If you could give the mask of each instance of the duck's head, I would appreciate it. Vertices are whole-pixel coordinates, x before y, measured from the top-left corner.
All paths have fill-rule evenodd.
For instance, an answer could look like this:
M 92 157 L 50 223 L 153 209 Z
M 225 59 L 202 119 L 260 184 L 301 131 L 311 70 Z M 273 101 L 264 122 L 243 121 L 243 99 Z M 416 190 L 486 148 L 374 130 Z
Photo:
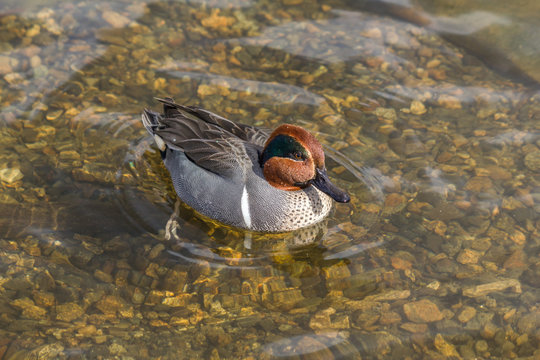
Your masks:
M 334 185 L 328 177 L 325 166 L 325 158 L 322 146 L 312 134 L 300 127 L 288 124 L 284 124 L 275 129 L 266 142 L 261 158 L 261 162 L 266 181 L 276 188 L 289 191 L 299 190 L 312 185 L 332 198 L 336 201 L 345 203 L 350 201 L 349 195 Z

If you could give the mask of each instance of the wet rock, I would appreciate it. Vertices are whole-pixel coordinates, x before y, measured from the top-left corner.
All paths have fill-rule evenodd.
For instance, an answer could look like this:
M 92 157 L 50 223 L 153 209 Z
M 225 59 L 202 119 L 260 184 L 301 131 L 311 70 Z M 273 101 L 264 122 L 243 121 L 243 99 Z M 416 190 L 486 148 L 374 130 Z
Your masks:
M 366 302 L 367 301 L 386 301 L 399 300 L 408 298 L 411 294 L 410 290 L 388 290 L 390 291 L 385 291 L 375 295 L 372 295 L 365 297 Z
M 456 259 L 459 263 L 464 264 L 477 264 L 482 254 L 480 252 L 470 249 L 463 249 L 459 254 Z
M 408 270 L 412 268 L 412 263 L 409 261 L 398 256 L 393 256 L 391 259 L 391 263 L 393 268 L 400 270 Z
M 50 292 L 42 291 L 34 291 L 33 294 L 33 298 L 35 302 L 38 306 L 46 307 L 50 307 L 54 305 L 55 303 L 55 299 L 54 295 Z
M 11 73 L 13 70 L 11 63 L 12 63 L 11 58 L 7 56 L 0 56 L 0 75 L 3 75 Z
M 127 349 L 122 345 L 115 342 L 115 343 L 112 344 L 108 346 L 108 349 L 111 354 L 116 355 L 121 355 L 127 353 Z
M 5 168 L 0 170 L 0 180 L 6 183 L 11 184 L 12 184 L 22 179 L 24 176 L 20 169 L 18 168 Z
M 73 150 L 64 150 L 59 152 L 59 159 L 62 161 L 67 161 L 80 160 L 81 156 L 77 151 Z
M 168 271 L 163 280 L 163 289 L 171 291 L 177 293 L 183 292 L 187 279 L 187 272 L 175 270 L 172 269 Z
M 42 271 L 37 275 L 35 279 L 35 283 L 39 286 L 39 289 L 46 291 L 54 289 L 56 286 L 55 280 L 47 270 L 43 270 L 45 271 Z
M 22 291 L 32 288 L 32 278 L 29 276 L 25 275 L 22 275 L 15 277 L 8 280 L 3 284 L 3 288 L 4 287 L 11 290 Z
M 265 297 L 266 301 L 271 299 L 272 306 L 277 306 L 282 309 L 287 310 L 292 309 L 297 304 L 301 301 L 305 299 L 302 293 L 299 289 L 291 288 L 287 288 L 281 291 L 268 294 Z
M 443 319 L 443 315 L 440 311 L 436 304 L 427 299 L 423 299 L 418 301 L 409 303 L 403 305 L 403 310 L 406 316 L 410 321 L 418 323 L 432 322 L 437 321 Z
M 505 280 L 502 280 L 480 285 L 470 287 L 463 289 L 463 295 L 470 297 L 477 297 L 481 296 L 486 295 L 492 292 L 497 292 L 512 288 L 515 293 L 521 293 L 521 284 L 518 280 L 514 279 L 509 279 Z
M 103 250 L 109 252 L 121 252 L 125 251 L 129 249 L 130 245 L 127 241 L 120 236 L 117 236 L 112 239 L 108 241 L 103 244 Z
M 362 348 L 364 353 L 369 354 L 378 354 L 382 357 L 389 354 L 392 350 L 398 349 L 402 346 L 402 342 L 400 338 L 388 332 L 384 331 L 376 331 L 365 334 L 356 332 L 352 334 L 353 336 Z
M 349 317 L 344 314 L 340 314 L 333 316 L 337 311 L 333 308 L 330 307 L 320 311 L 311 317 L 309 324 L 310 327 L 315 330 L 330 329 L 348 329 L 350 326 Z
M 215 326 L 211 326 L 206 329 L 206 336 L 209 342 L 217 346 L 224 346 L 232 342 L 232 338 L 230 334 L 226 333 L 223 329 L 223 328 Z
M 390 193 L 385 199 L 383 213 L 386 214 L 393 214 L 399 212 L 404 209 L 407 204 L 407 199 L 403 195 L 395 193 Z
M 437 350 L 442 354 L 445 356 L 450 357 L 460 357 L 459 353 L 457 351 L 454 346 L 446 341 L 441 334 L 437 334 L 435 337 L 434 341 L 434 345 Z
M 43 345 L 37 348 L 32 350 L 28 356 L 29 359 L 41 359 L 45 360 L 54 359 L 58 359 L 64 350 L 64 346 L 60 343 L 49 344 Z
M 413 100 L 410 106 L 410 112 L 415 115 L 422 115 L 426 113 L 427 111 L 423 103 L 417 100 Z
M 534 172 L 536 172 L 540 171 L 540 150 L 539 150 L 528 153 L 524 158 L 524 162 L 526 167 L 530 170 Z
M 215 30 L 229 27 L 236 22 L 236 18 L 225 16 L 219 16 L 219 9 L 215 9 L 210 16 L 205 18 L 201 20 L 201 24 L 205 27 L 210 28 Z
M 303 3 L 303 0 L 282 0 L 283 5 L 291 6 L 295 5 L 299 5 Z
M 525 269 L 527 266 L 527 257 L 524 251 L 522 250 L 517 250 L 513 253 L 504 261 L 503 266 L 504 269 Z
M 110 295 L 106 295 L 95 304 L 96 308 L 100 310 L 102 313 L 107 314 L 113 314 L 113 315 L 123 307 L 123 301 L 119 298 L 116 296 Z
M 460 109 L 462 108 L 460 100 L 457 97 L 449 95 L 443 94 L 441 95 L 440 95 L 437 101 L 439 105 L 445 108 L 450 109 Z
M 387 311 L 383 312 L 382 312 L 380 317 L 379 322 L 382 325 L 389 325 L 398 323 L 402 321 L 401 315 L 399 313 L 392 311 L 385 312 Z
M 484 354 L 487 350 L 488 352 L 489 347 L 488 343 L 484 340 L 480 340 L 475 343 L 475 348 L 476 352 L 480 354 Z
M 518 320 L 517 327 L 520 332 L 520 333 L 531 334 L 537 329 L 540 327 L 540 312 L 535 312 L 537 313 L 529 314 L 523 316 Z
M 126 26 L 131 22 L 128 18 L 121 14 L 114 11 L 109 10 L 105 11 L 104 11 L 102 15 L 104 20 L 112 26 L 112 27 L 117 28 L 121 28 Z
M 378 307 L 371 307 L 363 310 L 358 310 L 360 311 L 355 312 L 353 316 L 354 322 L 358 327 L 369 329 L 374 323 L 378 321 L 381 316 L 381 309 Z
M 35 305 L 34 301 L 26 297 L 24 298 L 20 298 L 15 300 L 10 303 L 10 305 L 21 310 L 22 310 L 22 317 L 32 319 L 41 319 L 45 317 L 47 313 L 46 309 L 40 307 Z
M 435 263 L 435 268 L 437 272 L 444 273 L 456 273 L 459 267 L 457 263 L 450 259 L 446 258 L 440 260 Z
M 476 354 L 474 350 L 470 344 L 465 344 L 467 345 L 462 345 L 458 347 L 459 354 L 460 354 L 462 358 L 467 359 L 472 359 L 476 357 Z
M 510 234 L 510 238 L 512 241 L 518 245 L 523 245 L 526 241 L 526 237 L 524 233 L 518 230 L 513 230 Z
M 381 120 L 387 123 L 392 123 L 397 119 L 397 115 L 395 109 L 391 108 L 377 107 L 374 112 L 375 115 Z
M 135 288 L 131 299 L 134 304 L 142 304 L 145 300 L 146 297 L 144 293 L 137 287 L 138 288 Z
M 495 335 L 498 329 L 498 327 L 494 324 L 492 322 L 488 321 L 489 322 L 486 322 L 481 331 L 481 336 L 486 339 L 492 339 Z
M 469 190 L 476 193 L 486 191 L 492 188 L 493 184 L 490 178 L 489 177 L 481 176 L 477 176 L 472 178 L 466 183 L 465 188 L 467 190 Z
M 414 333 L 425 333 L 428 329 L 428 325 L 424 323 L 404 323 L 400 325 L 400 328 L 409 332 Z
M 101 270 L 97 269 L 96 269 L 94 273 L 94 276 L 99 280 L 108 283 L 112 283 L 113 281 L 113 277 L 109 274 Z
M 434 220 L 448 221 L 459 218 L 463 217 L 463 213 L 453 205 L 444 202 L 432 208 L 426 210 L 424 213 L 427 218 Z
M 163 244 L 159 243 L 160 244 L 157 244 L 152 248 L 148 254 L 148 258 L 151 260 L 156 259 L 163 250 L 165 250 L 165 246 Z
M 466 323 L 470 321 L 476 314 L 476 309 L 470 306 L 465 306 L 461 311 L 459 315 L 458 316 L 458 320 L 463 323 Z
M 83 315 L 84 311 L 78 304 L 74 303 L 66 303 L 68 304 L 56 305 L 56 319 L 60 321 L 64 321 L 69 322 L 74 320 L 78 318 Z
M 162 304 L 167 306 L 174 307 L 183 307 L 187 305 L 192 296 L 191 294 L 179 294 L 181 295 L 165 297 L 162 301 Z

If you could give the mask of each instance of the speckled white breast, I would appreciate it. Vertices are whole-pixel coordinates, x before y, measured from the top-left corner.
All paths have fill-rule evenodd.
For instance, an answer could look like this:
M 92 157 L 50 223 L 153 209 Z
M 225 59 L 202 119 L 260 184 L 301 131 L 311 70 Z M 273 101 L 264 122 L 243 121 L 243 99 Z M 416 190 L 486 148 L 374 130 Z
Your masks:
M 332 207 L 333 201 L 329 196 L 314 187 L 310 187 L 305 191 L 295 191 L 287 193 L 287 205 L 281 218 L 281 224 L 276 224 L 280 231 L 290 231 L 311 225 L 321 221 L 328 215 Z

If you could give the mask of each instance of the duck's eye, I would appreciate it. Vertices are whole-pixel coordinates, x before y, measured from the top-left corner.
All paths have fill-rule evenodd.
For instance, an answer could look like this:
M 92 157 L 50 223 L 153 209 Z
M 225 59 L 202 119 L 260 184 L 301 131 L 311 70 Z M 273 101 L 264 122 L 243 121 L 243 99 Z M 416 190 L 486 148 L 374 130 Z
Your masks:
M 303 160 L 303 157 L 301 152 L 297 151 L 293 153 L 293 157 L 297 160 Z

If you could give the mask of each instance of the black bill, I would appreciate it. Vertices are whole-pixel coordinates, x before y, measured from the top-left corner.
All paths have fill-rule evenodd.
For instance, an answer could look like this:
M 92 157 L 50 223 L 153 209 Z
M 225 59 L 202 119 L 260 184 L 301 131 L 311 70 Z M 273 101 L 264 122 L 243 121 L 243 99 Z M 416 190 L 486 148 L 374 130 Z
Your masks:
M 321 191 L 325 193 L 338 202 L 346 203 L 350 201 L 350 196 L 344 191 L 335 186 L 330 180 L 327 174 L 326 169 L 316 169 L 316 174 L 315 179 L 311 180 L 311 184 Z

